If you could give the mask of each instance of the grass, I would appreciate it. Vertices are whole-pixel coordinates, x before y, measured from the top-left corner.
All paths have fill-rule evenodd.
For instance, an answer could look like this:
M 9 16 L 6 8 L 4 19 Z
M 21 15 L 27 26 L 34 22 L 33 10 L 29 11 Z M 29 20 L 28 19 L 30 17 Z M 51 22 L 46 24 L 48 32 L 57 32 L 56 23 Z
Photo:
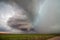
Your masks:
M 0 34 L 0 40 L 46 40 L 53 37 L 58 36 L 55 34 Z

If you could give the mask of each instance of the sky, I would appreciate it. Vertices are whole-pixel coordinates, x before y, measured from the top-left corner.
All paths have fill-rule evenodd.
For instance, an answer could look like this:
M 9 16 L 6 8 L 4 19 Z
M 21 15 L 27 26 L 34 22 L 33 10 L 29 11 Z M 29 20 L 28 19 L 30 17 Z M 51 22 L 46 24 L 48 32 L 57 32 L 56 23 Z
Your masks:
M 8 21 L 9 17 L 12 17 L 15 13 L 15 12 L 12 6 L 8 4 L 7 4 L 4 2 L 0 2 L 0 31 L 3 32 L 10 32 L 8 31 L 13 32 L 16 30 L 11 28 L 12 27 L 7 26 L 7 19 Z M 16 32 L 18 32 L 17 30 Z
M 2 0 L 0 3 L 0 32 L 10 32 L 15 33 L 13 32 L 18 33 L 22 33 L 23 31 L 15 29 L 12 28 L 7 25 L 7 21 L 9 18 L 10 17 L 11 17 L 16 14 L 14 13 L 16 12 L 20 13 L 18 12 L 22 13 L 26 12 L 25 13 L 27 12 L 23 11 L 24 9 L 26 7 L 23 8 L 23 7 L 22 6 L 23 6 L 26 6 L 26 1 L 25 4 L 25 5 L 20 3 L 19 5 L 20 6 L 21 4 L 22 9 L 17 8 L 17 6 L 13 4 L 13 5 L 12 7 L 9 3 L 8 5 L 8 1 L 6 4 L 6 2 Z M 24 1 L 22 1 L 23 2 L 24 4 Z M 19 1 L 20 0 L 18 0 L 18 1 Z
M 27 12 L 34 13 L 33 15 L 35 15 L 36 18 L 34 19 L 34 23 L 33 23 L 34 25 L 33 25 L 35 29 L 35 30 L 37 33 L 59 33 L 60 30 L 60 11 L 59 11 L 60 9 L 59 8 L 60 8 L 60 4 L 59 3 L 60 1 L 59 0 L 38 0 L 37 1 L 35 0 L 36 3 L 36 5 L 35 4 L 33 4 L 34 2 L 32 2 L 32 0 L 27 1 L 27 0 L 24 1 L 24 0 L 15 0 L 15 2 L 19 5 L 19 7 L 21 6 L 23 8 L 23 10 L 27 11 Z M 13 8 L 11 5 L 9 5 L 10 4 L 4 3 L 5 1 L 3 0 L 4 2 L 1 1 L 0 3 L 0 31 L 11 31 L 11 29 L 13 30 L 12 32 L 15 32 L 15 29 L 14 30 L 8 26 L 6 25 L 6 22 L 10 16 L 11 17 L 12 15 L 14 15 L 15 11 L 17 10 L 17 7 L 16 10 L 14 11 L 14 9 L 15 7 Z M 29 9 L 29 5 L 32 6 L 30 3 L 32 3 L 33 4 L 33 7 L 31 7 L 31 9 Z M 35 9 L 34 11 L 32 9 Z M 37 8 L 35 9 L 35 7 Z M 20 32 L 17 30 L 18 32 Z M 33 17 L 33 16 L 30 16 Z M 6 1 L 7 1 L 7 0 Z M 33 0 L 34 1 L 34 0 Z M 19 9 L 18 9 L 19 10 Z M 32 11 L 31 10 L 32 10 Z M 32 11 L 33 11 L 33 12 Z M 6 15 L 7 14 L 7 15 Z M 21 32 L 21 31 L 20 31 Z

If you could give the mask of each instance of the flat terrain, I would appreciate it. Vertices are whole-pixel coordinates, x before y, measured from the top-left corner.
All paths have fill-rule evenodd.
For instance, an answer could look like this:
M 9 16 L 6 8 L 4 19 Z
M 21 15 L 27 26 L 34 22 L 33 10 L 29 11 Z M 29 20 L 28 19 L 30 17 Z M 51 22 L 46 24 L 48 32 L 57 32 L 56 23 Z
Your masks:
M 46 40 L 52 38 L 56 36 L 60 36 L 60 35 L 54 34 L 0 34 L 0 40 Z

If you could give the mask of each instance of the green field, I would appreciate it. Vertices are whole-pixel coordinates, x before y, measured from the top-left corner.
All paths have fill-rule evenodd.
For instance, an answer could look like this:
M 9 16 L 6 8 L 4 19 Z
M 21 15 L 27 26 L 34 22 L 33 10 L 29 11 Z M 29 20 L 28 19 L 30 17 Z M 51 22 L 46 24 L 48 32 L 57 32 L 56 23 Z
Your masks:
M 58 36 L 57 34 L 0 34 L 0 40 L 46 40 L 53 37 Z M 59 34 L 59 36 L 60 36 L 60 35 Z

